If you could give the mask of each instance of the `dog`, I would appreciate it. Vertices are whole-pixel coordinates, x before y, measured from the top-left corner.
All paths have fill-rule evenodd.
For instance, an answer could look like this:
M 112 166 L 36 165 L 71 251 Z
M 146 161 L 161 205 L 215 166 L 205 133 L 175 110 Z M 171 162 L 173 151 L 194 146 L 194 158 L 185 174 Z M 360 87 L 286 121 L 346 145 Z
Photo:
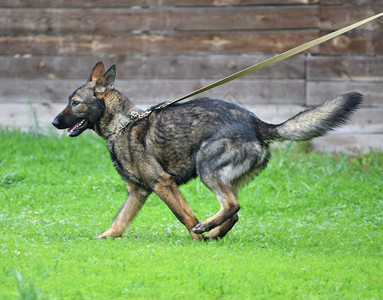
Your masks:
M 87 129 L 91 129 L 106 140 L 107 148 L 116 169 L 125 183 L 128 191 L 126 199 L 117 213 L 109 229 L 97 238 L 117 237 L 122 235 L 144 203 L 147 197 L 153 192 L 163 200 L 181 223 L 185 226 L 193 239 L 215 239 L 224 237 L 238 220 L 239 205 L 237 199 L 239 189 L 263 170 L 270 159 L 270 144 L 275 141 L 305 141 L 322 135 L 347 121 L 351 114 L 362 102 L 362 95 L 358 93 L 349 93 L 341 95 L 319 106 L 313 107 L 299 113 L 281 124 L 268 124 L 247 110 L 233 103 L 207 98 L 201 98 L 157 109 L 150 109 L 146 113 L 135 107 L 133 103 L 113 86 L 116 75 L 115 64 L 105 72 L 103 62 L 98 62 L 94 67 L 87 82 L 72 93 L 64 110 L 51 122 L 57 129 L 66 129 L 70 137 L 78 136 Z M 216 196 L 220 205 L 219 211 L 202 222 L 198 220 L 178 189 L 179 185 L 186 183 L 197 176 Z

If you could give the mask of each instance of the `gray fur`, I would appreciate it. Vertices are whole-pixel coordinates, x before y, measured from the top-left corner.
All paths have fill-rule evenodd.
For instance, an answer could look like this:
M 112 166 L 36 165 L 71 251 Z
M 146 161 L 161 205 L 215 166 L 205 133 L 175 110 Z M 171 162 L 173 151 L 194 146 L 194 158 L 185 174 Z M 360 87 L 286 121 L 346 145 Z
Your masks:
M 316 137 L 321 136 L 338 126 L 346 122 L 351 114 L 359 105 L 362 101 L 362 95 L 357 93 L 347 93 L 339 96 L 318 106 L 309 109 L 298 114 L 292 118 L 281 124 L 276 126 L 277 137 L 281 140 L 287 140 L 302 141 L 309 140 Z

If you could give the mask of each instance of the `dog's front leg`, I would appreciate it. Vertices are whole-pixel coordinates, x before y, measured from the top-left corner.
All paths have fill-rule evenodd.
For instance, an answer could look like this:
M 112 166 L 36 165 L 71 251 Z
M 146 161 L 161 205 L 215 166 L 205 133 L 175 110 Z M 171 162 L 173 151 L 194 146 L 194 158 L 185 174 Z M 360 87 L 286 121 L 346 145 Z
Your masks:
M 97 237 L 98 238 L 116 237 L 121 236 L 134 218 L 137 213 L 144 203 L 146 199 L 151 192 L 145 190 L 140 188 L 129 182 L 126 182 L 128 194 L 124 203 L 120 208 L 114 219 L 110 228 L 106 231 Z
M 172 178 L 170 174 L 164 172 L 158 179 L 156 184 L 154 186 L 154 190 L 157 195 L 164 201 L 174 214 L 181 223 L 185 225 L 193 239 L 197 240 L 203 237 L 201 234 L 196 234 L 191 230 L 195 225 L 199 223 L 192 211 L 191 207 L 187 203 L 184 199 L 182 195 L 179 191 L 175 182 Z

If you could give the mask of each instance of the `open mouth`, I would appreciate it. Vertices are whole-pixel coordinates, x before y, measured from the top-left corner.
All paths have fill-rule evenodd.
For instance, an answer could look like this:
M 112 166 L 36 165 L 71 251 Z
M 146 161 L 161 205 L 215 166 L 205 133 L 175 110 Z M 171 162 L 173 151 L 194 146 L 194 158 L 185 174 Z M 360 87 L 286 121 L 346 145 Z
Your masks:
M 67 132 L 68 136 L 73 137 L 80 135 L 80 134 L 88 128 L 88 121 L 84 119 L 83 118 L 80 122 L 76 123 L 73 127 L 68 129 Z

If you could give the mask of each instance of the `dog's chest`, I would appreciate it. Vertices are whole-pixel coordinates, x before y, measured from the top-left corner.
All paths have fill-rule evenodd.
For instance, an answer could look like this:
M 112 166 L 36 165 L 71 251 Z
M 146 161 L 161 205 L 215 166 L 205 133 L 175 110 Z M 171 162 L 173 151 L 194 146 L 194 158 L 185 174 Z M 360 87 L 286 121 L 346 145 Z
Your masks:
M 110 138 L 107 142 L 107 147 L 114 165 L 119 174 L 124 178 L 128 179 L 132 181 L 137 181 L 138 179 L 136 177 L 133 164 L 133 157 L 131 157 L 131 151 L 129 151 L 129 145 L 124 145 L 118 140 L 114 138 Z

